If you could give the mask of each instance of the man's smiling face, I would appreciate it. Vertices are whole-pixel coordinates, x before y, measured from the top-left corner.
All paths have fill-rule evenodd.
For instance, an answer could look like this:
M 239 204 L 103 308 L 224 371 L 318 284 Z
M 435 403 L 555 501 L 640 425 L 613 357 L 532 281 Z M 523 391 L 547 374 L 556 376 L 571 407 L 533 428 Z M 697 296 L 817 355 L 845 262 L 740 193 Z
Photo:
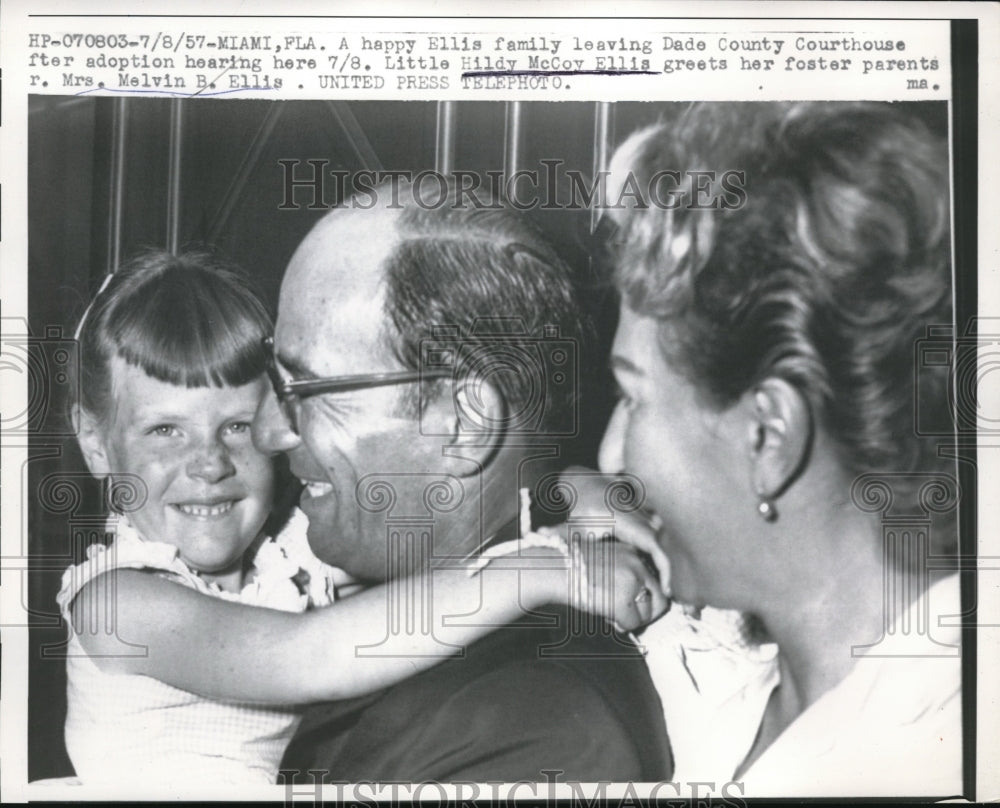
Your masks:
M 287 452 L 292 473 L 306 484 L 299 504 L 310 520 L 309 541 L 317 556 L 363 580 L 381 580 L 402 570 L 389 570 L 385 511 L 360 507 L 358 485 L 367 475 L 389 476 L 398 501 L 409 502 L 416 496 L 411 489 L 425 484 L 413 472 L 433 471 L 435 456 L 440 463 L 441 449 L 421 439 L 417 418 L 402 416 L 400 404 L 406 384 L 304 397 L 298 407 L 298 436 L 291 431 L 271 394 L 261 406 L 254 424 L 254 437 L 261 450 Z M 384 291 L 382 266 L 396 243 L 392 211 L 338 212 L 322 221 L 307 237 L 293 256 L 282 284 L 274 342 L 278 371 L 288 378 L 303 379 L 404 370 L 384 347 Z

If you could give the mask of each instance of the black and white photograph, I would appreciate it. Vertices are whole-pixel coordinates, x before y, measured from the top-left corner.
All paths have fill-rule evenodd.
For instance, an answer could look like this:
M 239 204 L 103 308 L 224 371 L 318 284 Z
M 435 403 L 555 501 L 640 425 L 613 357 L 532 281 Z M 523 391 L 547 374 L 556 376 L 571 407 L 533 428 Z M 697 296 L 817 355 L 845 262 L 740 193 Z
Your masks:
M 445 22 L 297 16 L 278 18 L 158 17 L 23 15 L 15 112 L 4 65 L 5 162 L 17 112 L 22 186 L 4 179 L 4 297 L 4 779 L 21 799 L 182 799 L 557 800 L 580 804 L 715 799 L 745 806 L 756 798 L 990 798 L 994 698 L 981 679 L 997 648 L 984 470 L 991 455 L 990 318 L 977 154 L 990 132 L 980 125 L 981 21 L 940 19 L 892 36 L 892 21 L 606 19 L 577 29 L 553 4 L 553 18 Z M 732 72 L 784 75 L 758 93 L 719 90 Z M 703 94 L 636 82 L 718 71 Z M 838 70 L 856 77 L 856 93 L 833 81 Z M 887 72 L 905 87 L 889 98 Z

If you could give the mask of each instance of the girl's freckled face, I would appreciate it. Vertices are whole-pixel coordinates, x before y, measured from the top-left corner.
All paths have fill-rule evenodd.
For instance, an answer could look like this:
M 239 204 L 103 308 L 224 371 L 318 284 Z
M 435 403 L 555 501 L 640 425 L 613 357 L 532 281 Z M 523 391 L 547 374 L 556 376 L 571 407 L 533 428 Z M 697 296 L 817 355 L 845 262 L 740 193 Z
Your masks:
M 272 505 L 273 472 L 271 458 L 257 451 L 251 441 L 250 424 L 267 383 L 263 377 L 238 387 L 183 387 L 158 380 L 117 358 L 112 361 L 114 410 L 100 439 L 109 472 L 121 482 L 140 489 L 136 507 L 126 507 L 128 517 L 146 540 L 166 542 L 179 548 L 182 559 L 192 568 L 206 573 L 226 571 L 241 561 L 244 552 L 260 531 Z

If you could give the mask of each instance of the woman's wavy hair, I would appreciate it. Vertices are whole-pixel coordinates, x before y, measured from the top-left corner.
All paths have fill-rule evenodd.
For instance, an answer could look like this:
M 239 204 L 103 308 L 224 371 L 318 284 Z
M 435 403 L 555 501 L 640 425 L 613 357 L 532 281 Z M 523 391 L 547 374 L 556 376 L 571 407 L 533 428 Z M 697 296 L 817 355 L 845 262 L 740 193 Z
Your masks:
M 948 154 L 946 142 L 895 103 L 709 103 L 692 105 L 674 124 L 660 124 L 632 135 L 613 158 L 612 175 L 619 188 L 629 173 L 631 187 L 646 190 L 650 179 L 665 169 L 715 171 L 709 194 L 696 195 L 692 178 L 670 207 L 633 195 L 630 208 L 617 211 L 617 283 L 627 307 L 661 320 L 660 343 L 665 357 L 693 383 L 707 405 L 723 409 L 766 377 L 780 377 L 799 389 L 811 406 L 816 424 L 835 440 L 841 465 L 849 473 L 945 470 L 935 442 L 922 439 L 915 430 L 915 344 L 930 325 L 952 324 Z M 935 388 L 920 384 L 921 410 L 949 407 L 945 378 Z M 713 193 L 727 204 L 699 209 Z M 730 193 L 741 178 L 743 200 Z
M 116 356 L 161 381 L 186 387 L 237 386 L 250 382 L 265 372 L 266 355 L 260 340 L 272 331 L 272 322 L 266 308 L 241 273 L 224 259 L 208 251 L 190 250 L 177 254 L 151 249 L 132 258 L 108 278 L 80 320 L 77 333 L 80 349 L 79 381 L 71 387 L 79 390 L 79 400 L 70 402 L 104 421 L 114 413 L 110 360 Z

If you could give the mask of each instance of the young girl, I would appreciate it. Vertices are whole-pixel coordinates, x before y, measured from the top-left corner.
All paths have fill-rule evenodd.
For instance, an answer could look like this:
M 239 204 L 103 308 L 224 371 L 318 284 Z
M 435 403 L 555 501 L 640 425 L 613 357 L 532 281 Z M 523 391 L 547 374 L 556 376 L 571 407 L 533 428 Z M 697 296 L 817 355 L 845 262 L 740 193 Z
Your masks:
M 273 463 L 251 445 L 250 424 L 266 387 L 263 339 L 272 328 L 265 310 L 240 277 L 204 253 L 142 255 L 107 280 L 80 324 L 80 399 L 74 407 L 80 445 L 90 471 L 110 481 L 109 545 L 90 547 L 87 561 L 67 569 L 57 601 L 70 628 L 66 741 L 76 772 L 83 783 L 274 783 L 282 754 L 297 725 L 298 715 L 289 705 L 354 696 L 378 690 L 439 662 L 442 642 L 458 649 L 535 606 L 566 600 L 631 627 L 652 618 L 665 606 L 656 581 L 634 554 L 608 545 L 615 574 L 571 598 L 565 562 L 525 571 L 526 558 L 489 557 L 460 569 L 434 571 L 432 615 L 478 613 L 475 626 L 435 625 L 433 635 L 413 633 L 392 657 L 360 657 L 354 647 L 379 643 L 386 631 L 386 593 L 378 586 L 330 605 L 335 598 L 334 571 L 314 557 L 307 546 L 300 512 L 275 539 L 261 532 L 272 507 Z M 150 587 L 146 576 L 156 576 L 175 585 Z M 542 546 L 534 554 L 560 556 L 560 550 Z M 535 544 L 555 543 L 536 534 Z

